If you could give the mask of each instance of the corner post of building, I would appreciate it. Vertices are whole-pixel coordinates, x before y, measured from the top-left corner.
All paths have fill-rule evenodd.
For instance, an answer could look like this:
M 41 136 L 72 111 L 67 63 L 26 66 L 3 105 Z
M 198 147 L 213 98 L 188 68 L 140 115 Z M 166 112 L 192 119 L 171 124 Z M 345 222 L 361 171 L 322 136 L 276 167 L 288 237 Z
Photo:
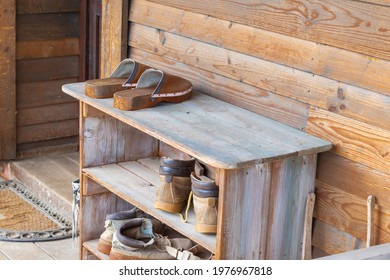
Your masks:
M 101 67 L 100 69 L 101 77 L 108 77 L 112 72 L 121 60 L 127 57 L 128 20 L 129 16 L 129 0 L 102 0 L 102 13 L 101 46 Z

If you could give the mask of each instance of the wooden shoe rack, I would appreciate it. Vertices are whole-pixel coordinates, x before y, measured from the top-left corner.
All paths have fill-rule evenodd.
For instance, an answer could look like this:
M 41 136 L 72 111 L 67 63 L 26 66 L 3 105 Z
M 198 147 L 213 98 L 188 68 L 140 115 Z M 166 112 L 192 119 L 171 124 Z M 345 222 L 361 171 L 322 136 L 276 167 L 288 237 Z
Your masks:
M 178 104 L 161 104 L 153 108 L 129 112 L 112 108 L 113 99 L 92 99 L 84 95 L 84 82 L 63 85 L 63 91 L 80 101 L 81 206 L 80 233 L 81 259 L 108 259 L 97 251 L 97 240 L 104 229 L 105 214 L 128 209 L 135 206 L 159 219 L 173 229 L 214 253 L 217 259 L 297 259 L 301 258 L 306 201 L 307 194 L 314 192 L 317 154 L 331 149 L 330 143 L 256 114 L 200 93 L 194 93 L 192 99 Z M 155 193 L 160 183 L 158 171 L 160 156 L 183 156 L 193 156 L 206 167 L 206 175 L 214 179 L 219 186 L 218 229 L 216 236 L 195 232 L 195 216 L 190 212 L 189 222 L 184 223 L 178 215 L 164 212 L 153 207 Z

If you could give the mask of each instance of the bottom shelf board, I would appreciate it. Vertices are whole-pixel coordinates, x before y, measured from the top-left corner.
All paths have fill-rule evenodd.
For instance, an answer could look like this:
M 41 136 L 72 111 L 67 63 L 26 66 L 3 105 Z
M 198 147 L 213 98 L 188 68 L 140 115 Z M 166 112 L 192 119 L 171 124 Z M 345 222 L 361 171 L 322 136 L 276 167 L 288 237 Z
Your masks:
M 105 254 L 104 254 L 97 250 L 98 243 L 98 239 L 94 240 L 92 240 L 84 242 L 83 244 L 84 248 L 85 248 L 94 255 L 101 260 L 109 260 L 109 256 Z
M 158 172 L 159 166 L 159 158 L 149 158 L 136 161 L 125 162 L 121 163 L 83 169 L 84 174 L 118 196 L 127 201 L 136 207 L 158 219 L 167 225 L 205 248 L 215 254 L 216 252 L 216 235 L 212 234 L 206 234 L 200 233 L 195 230 L 195 215 L 192 206 L 190 210 L 187 223 L 181 220 L 180 216 L 177 214 L 165 212 L 154 208 L 154 204 L 155 194 L 160 184 L 160 176 Z

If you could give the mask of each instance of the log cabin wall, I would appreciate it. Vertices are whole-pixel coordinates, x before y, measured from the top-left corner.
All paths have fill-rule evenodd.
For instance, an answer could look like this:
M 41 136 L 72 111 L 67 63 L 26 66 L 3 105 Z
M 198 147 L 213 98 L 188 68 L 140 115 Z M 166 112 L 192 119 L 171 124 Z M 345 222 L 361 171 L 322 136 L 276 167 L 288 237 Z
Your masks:
M 374 244 L 390 242 L 390 19 L 390 2 L 386 0 L 365 0 L 279 1 L 263 0 L 243 1 L 223 0 L 201 1 L 173 0 L 131 0 L 129 11 L 128 51 L 127 56 L 144 63 L 191 80 L 197 90 L 330 141 L 334 144 L 333 151 L 319 155 L 317 171 L 315 217 L 313 235 L 313 245 L 317 256 L 338 253 L 364 247 L 367 233 L 367 209 L 366 202 L 369 195 L 376 196 L 374 239 Z M 102 59 L 106 59 L 103 75 L 109 73 L 123 55 L 121 34 L 128 28 L 117 20 L 118 34 L 109 31 L 113 26 L 103 28 L 107 42 L 111 42 L 108 53 L 103 52 Z M 119 18 L 106 10 L 106 20 Z M 117 0 L 110 3 L 120 3 L 125 7 L 127 1 Z M 117 46 L 115 52 L 112 43 Z M 126 13 L 116 10 L 121 15 Z
M 16 132 L 17 154 L 19 158 L 35 156 L 43 153 L 78 150 L 78 102 L 61 92 L 61 86 L 66 83 L 79 81 L 80 29 L 80 0 L 16 0 L 16 106 L 17 110 L 16 123 Z

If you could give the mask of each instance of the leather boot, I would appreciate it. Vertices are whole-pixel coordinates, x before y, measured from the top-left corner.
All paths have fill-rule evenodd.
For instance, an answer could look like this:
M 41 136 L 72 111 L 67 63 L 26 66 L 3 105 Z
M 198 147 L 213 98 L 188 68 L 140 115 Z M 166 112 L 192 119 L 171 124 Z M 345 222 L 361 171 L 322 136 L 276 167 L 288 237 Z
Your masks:
M 175 248 L 179 250 L 188 250 L 193 246 L 193 242 L 186 238 L 174 238 L 170 239 L 154 233 L 151 220 L 144 218 L 137 218 L 139 219 L 134 219 L 122 225 L 114 235 L 113 238 L 112 249 L 110 253 L 110 259 L 115 260 L 171 260 L 176 259 L 168 253 L 166 247 L 167 246 Z
M 165 158 L 161 158 L 159 171 L 161 180 L 161 185 L 156 194 L 154 207 L 172 213 L 181 213 L 186 204 L 191 190 L 191 183 L 190 174 L 194 171 L 195 163 L 195 159 L 187 160 L 181 160 Z
M 112 239 L 113 235 L 120 226 L 124 223 L 132 219 L 142 215 L 142 211 L 136 208 L 126 211 L 118 212 L 110 214 L 106 216 L 105 226 L 105 230 L 100 236 L 98 243 L 97 250 L 105 254 L 109 254 L 111 249 L 112 243 Z
M 199 178 L 192 172 L 191 177 L 194 209 L 196 218 L 196 231 L 203 233 L 217 233 L 217 217 L 218 201 L 219 189 L 215 182 L 211 180 L 207 180 Z
M 132 209 L 127 211 L 123 211 L 110 214 L 106 216 L 105 226 L 105 230 L 100 236 L 98 243 L 97 249 L 101 252 L 108 255 L 110 252 L 112 246 L 112 242 L 113 236 L 120 226 L 125 223 L 130 221 L 135 218 L 141 218 L 150 216 L 142 211 L 135 207 Z M 164 232 L 165 228 L 163 224 L 159 221 L 155 219 L 151 218 L 154 228 L 155 232 L 161 234 Z

